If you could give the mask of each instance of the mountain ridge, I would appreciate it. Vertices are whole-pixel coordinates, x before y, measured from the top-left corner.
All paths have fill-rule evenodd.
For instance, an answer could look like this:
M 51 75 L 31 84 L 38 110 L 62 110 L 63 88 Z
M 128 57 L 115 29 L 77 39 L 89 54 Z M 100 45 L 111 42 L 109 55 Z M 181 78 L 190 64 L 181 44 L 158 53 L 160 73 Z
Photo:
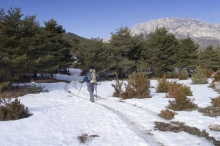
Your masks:
M 149 33 L 154 31 L 158 27 L 165 27 L 168 32 L 174 34 L 178 39 L 185 38 L 189 36 L 190 37 L 197 43 L 200 45 L 199 49 L 202 50 L 206 48 L 210 43 L 214 47 L 220 46 L 220 24 L 214 23 L 207 23 L 196 19 L 182 18 L 172 17 L 168 17 L 166 18 L 161 18 L 157 20 L 152 20 L 142 23 L 135 24 L 135 25 L 130 28 L 130 30 L 133 35 L 142 33 L 145 35 L 149 34 Z
M 146 22 L 140 23 L 138 23 L 129 28 L 132 35 L 135 35 L 144 34 L 145 36 L 152 32 L 154 32 L 157 27 L 159 28 L 164 27 L 165 27 L 169 34 L 170 33 L 171 33 L 175 35 L 177 39 L 180 39 L 188 37 L 188 36 L 192 38 L 195 42 L 199 44 L 199 50 L 204 50 L 207 46 L 212 45 L 214 49 L 215 48 L 219 46 L 220 46 L 220 24 L 216 23 L 211 23 L 203 22 L 199 20 L 195 19 L 186 18 L 170 17 L 165 17 L 167 18 L 162 18 L 155 20 L 151 20 Z M 106 42 L 110 39 L 110 37 L 105 39 L 102 41 Z

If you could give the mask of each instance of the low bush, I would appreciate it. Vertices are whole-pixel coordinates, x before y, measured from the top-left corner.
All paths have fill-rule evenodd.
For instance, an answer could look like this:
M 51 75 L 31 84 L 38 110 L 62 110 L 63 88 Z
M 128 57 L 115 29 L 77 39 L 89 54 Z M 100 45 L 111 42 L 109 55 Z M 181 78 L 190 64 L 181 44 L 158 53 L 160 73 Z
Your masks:
M 160 111 L 160 112 L 159 116 L 165 119 L 169 119 L 168 120 L 175 118 L 174 117 L 177 113 L 173 111 L 168 109 L 167 107 L 165 110 Z
M 157 79 L 158 83 L 157 84 L 156 92 L 159 93 L 164 92 L 164 93 L 168 92 L 168 84 L 167 86 L 168 82 L 166 79 L 166 75 L 164 75 L 162 79 Z
M 206 72 L 201 66 L 197 66 L 196 68 L 196 72 L 193 74 L 191 80 L 192 78 L 192 84 L 207 84 L 208 82 Z
M 176 111 L 189 110 L 191 110 L 189 111 L 197 109 L 197 105 L 192 102 L 195 100 L 184 97 L 180 97 L 182 98 L 178 98 L 172 101 L 170 99 L 169 102 L 168 108 L 169 108 Z
M 175 81 L 170 81 L 172 82 L 168 82 L 166 83 L 168 88 L 168 94 L 167 92 L 166 97 L 171 98 L 175 98 L 179 96 L 192 96 L 192 91 L 189 89 L 191 88 L 183 84 L 178 83 Z M 183 92 L 180 93 L 184 95 L 180 95 L 179 90 Z
M 178 96 L 175 96 L 175 100 L 169 100 L 168 108 L 176 111 L 189 110 L 193 110 L 197 109 L 197 105 L 193 103 L 194 99 L 191 99 L 186 97 L 184 92 L 181 88 L 177 88 L 176 91 L 178 93 L 180 93 L 176 95 Z
M 178 83 L 174 81 L 174 82 L 169 83 L 168 86 L 168 92 L 166 96 L 171 98 L 175 98 L 175 100 L 169 100 L 169 103 L 168 108 L 176 111 L 187 110 L 192 110 L 197 108 L 197 105 L 193 103 L 194 99 L 187 98 L 187 96 L 192 95 L 192 92 L 191 92 L 189 87 L 182 84 L 178 84 Z
M 113 94 L 114 97 L 120 97 L 122 92 L 123 79 L 122 81 L 119 80 L 118 75 L 115 71 L 114 76 L 115 74 L 114 81 L 115 79 L 115 84 L 112 84 L 112 86 L 115 90 L 115 92 Z
M 211 98 L 211 102 L 214 107 L 220 107 L 220 95 L 219 97 L 213 98 Z
M 12 88 L 9 90 L 5 90 L 1 92 L 0 93 L 0 98 L 14 98 L 28 94 L 30 94 L 42 92 L 44 87 L 40 86 L 27 87 L 23 86 L 25 87 L 19 86 L 14 86 L 9 88 Z
M 220 107 L 208 106 L 209 107 L 199 108 L 198 107 L 198 112 L 204 113 L 202 114 L 205 116 L 215 117 L 220 116 Z
M 209 78 L 211 77 L 213 72 L 210 70 L 206 68 L 205 70 L 206 74 L 206 77 Z
M 122 92 L 121 97 L 123 98 L 121 99 L 134 98 L 150 98 L 150 80 L 141 72 L 133 72 L 132 74 L 128 76 L 128 84 L 124 86 L 126 87 L 124 92 Z
M 127 99 L 131 98 L 135 96 L 135 91 L 131 86 L 127 85 L 125 85 L 125 90 L 126 88 L 125 92 L 122 92 L 120 96 L 121 96 L 122 99 Z
M 164 131 L 169 131 L 177 133 L 183 131 L 188 133 L 192 135 L 197 135 L 195 136 L 203 137 L 214 144 L 216 146 L 220 146 L 220 142 L 219 140 L 214 138 L 213 136 L 209 136 L 209 132 L 208 134 L 205 130 L 200 131 L 198 128 L 194 127 L 191 127 L 184 124 L 186 123 L 182 123 L 177 121 L 173 121 L 169 123 L 159 122 L 156 121 L 155 124 L 154 130 L 155 128 L 155 130 Z
M 214 73 L 212 83 L 220 81 L 220 70 L 219 70 Z
M 14 120 L 25 118 L 30 116 L 32 114 L 28 114 L 28 107 L 26 107 L 21 103 L 19 102 L 21 101 L 16 98 L 15 99 L 13 102 L 12 99 L 0 98 L 0 119 L 1 121 Z

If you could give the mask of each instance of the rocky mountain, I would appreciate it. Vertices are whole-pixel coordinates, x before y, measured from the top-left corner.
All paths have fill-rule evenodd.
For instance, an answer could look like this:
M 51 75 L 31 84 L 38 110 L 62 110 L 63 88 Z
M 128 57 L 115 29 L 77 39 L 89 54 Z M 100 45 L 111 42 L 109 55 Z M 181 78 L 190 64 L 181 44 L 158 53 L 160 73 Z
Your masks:
M 139 23 L 130 28 L 130 30 L 133 35 L 142 33 L 145 35 L 149 34 L 151 32 L 155 31 L 156 27 L 164 27 L 167 29 L 168 33 L 171 33 L 175 35 L 178 39 L 183 38 L 190 36 L 195 42 L 199 44 L 199 49 L 202 50 L 206 48 L 210 44 L 215 48 L 220 45 L 220 24 L 215 24 L 202 22 L 202 21 L 184 18 L 161 18 L 163 19 L 153 20 L 143 23 Z

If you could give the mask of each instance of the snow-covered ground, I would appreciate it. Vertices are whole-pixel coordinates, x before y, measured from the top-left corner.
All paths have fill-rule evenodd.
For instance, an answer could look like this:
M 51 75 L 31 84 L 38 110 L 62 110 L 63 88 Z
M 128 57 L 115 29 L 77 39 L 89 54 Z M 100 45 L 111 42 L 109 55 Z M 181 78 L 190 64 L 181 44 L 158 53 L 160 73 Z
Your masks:
M 121 103 L 119 98 L 111 97 L 115 89 L 110 85 L 115 83 L 115 81 L 109 81 L 101 82 L 97 89 L 97 93 L 101 98 L 97 98 L 94 103 L 89 101 L 89 97 L 85 83 L 81 85 L 78 81 L 83 79 L 79 76 L 80 70 L 76 69 L 70 69 L 72 76 L 62 75 L 56 75 L 56 79 L 72 81 L 68 83 L 61 82 L 57 83 L 43 83 L 35 85 L 45 86 L 48 92 L 37 94 L 30 94 L 20 97 L 21 102 L 26 106 L 33 115 L 27 118 L 13 121 L 0 121 L 0 146 L 77 146 L 81 145 L 94 146 L 213 146 L 213 144 L 204 138 L 189 134 L 185 132 L 176 133 L 170 132 L 162 132 L 154 129 L 155 121 L 164 122 L 168 123 L 174 121 L 184 122 L 188 126 L 196 127 L 207 132 L 217 140 L 220 140 L 220 133 L 209 130 L 208 126 L 211 124 L 216 124 L 220 125 L 220 117 L 212 117 L 204 116 L 197 111 L 184 111 L 178 112 L 174 119 L 170 120 L 166 120 L 158 116 L 161 110 L 164 110 L 168 103 L 169 98 L 164 98 L 166 93 L 156 93 L 155 88 L 151 88 L 151 92 L 152 98 L 142 99 L 128 99 Z M 188 98 L 195 98 L 195 102 L 200 107 L 205 107 L 211 105 L 210 101 L 210 97 L 214 98 L 220 95 L 211 88 L 208 88 L 209 84 L 197 85 L 192 85 L 190 80 L 182 80 L 177 82 L 190 86 L 193 96 Z M 79 142 L 77 137 L 85 134 L 98 136 L 90 138 L 88 142 L 84 144 Z M 157 80 L 151 80 L 151 86 L 157 87 Z M 81 91 L 79 91 L 81 86 Z

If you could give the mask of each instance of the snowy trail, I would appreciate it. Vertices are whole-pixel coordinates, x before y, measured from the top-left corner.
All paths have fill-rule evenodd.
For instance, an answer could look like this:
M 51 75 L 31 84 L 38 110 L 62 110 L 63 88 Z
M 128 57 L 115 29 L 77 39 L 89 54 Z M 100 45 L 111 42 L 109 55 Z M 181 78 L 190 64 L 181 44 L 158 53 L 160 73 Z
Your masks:
M 44 146 L 81 146 L 85 145 L 92 146 L 156 146 L 160 145 L 165 146 L 214 146 L 213 143 L 204 138 L 184 132 L 175 133 L 173 132 L 165 132 L 154 129 L 154 121 L 165 121 L 158 116 L 158 113 L 167 106 L 169 99 L 165 98 L 165 94 L 155 92 L 155 88 L 150 88 L 151 92 L 152 98 L 142 99 L 128 99 L 121 102 L 120 99 L 112 96 L 114 89 L 112 86 L 116 81 L 103 81 L 98 87 L 98 95 L 102 97 L 97 99 L 94 103 L 89 101 L 89 98 L 86 84 L 83 84 L 79 95 L 78 95 L 81 85 L 78 81 L 82 81 L 82 76 L 78 75 L 82 72 L 78 69 L 72 69 L 72 76 L 64 75 L 60 74 L 56 76 L 60 80 L 66 80 L 72 83 L 61 82 L 51 83 L 36 83 L 37 86 L 42 86 L 46 88 L 48 92 L 44 92 L 37 94 L 29 94 L 19 97 L 20 101 L 28 108 L 32 116 L 20 120 L 0 121 L 0 145 L 13 146 L 33 146 L 37 145 Z M 181 111 L 171 120 L 165 120 L 166 124 L 172 121 L 184 122 L 188 126 L 192 126 L 197 128 L 202 131 L 204 129 L 217 140 L 220 140 L 219 132 L 209 130 L 209 124 L 220 124 L 220 117 L 210 117 L 204 116 L 197 111 Z M 210 97 L 217 97 L 219 94 L 209 88 L 207 88 L 208 84 L 204 85 L 190 85 L 190 79 L 181 82 L 191 87 L 196 103 L 201 107 L 205 107 L 210 105 Z M 77 138 L 83 134 L 92 135 L 97 135 L 97 137 L 91 138 L 83 145 Z M 157 81 L 151 79 L 151 86 L 156 87 Z
M 96 98 L 96 102 L 93 104 L 97 104 L 103 106 L 107 109 L 115 114 L 130 127 L 131 130 L 141 137 L 148 143 L 153 146 L 158 146 L 162 145 L 160 144 L 152 137 L 153 133 L 152 134 L 151 129 L 154 125 L 154 121 L 156 120 L 158 120 L 154 118 L 155 113 L 149 110 L 145 109 L 142 108 L 142 113 L 140 114 L 144 116 L 142 117 L 136 116 L 129 113 L 130 110 L 134 110 L 134 112 L 136 108 L 139 108 L 139 112 L 141 107 L 138 107 L 133 105 L 129 103 L 123 103 L 127 105 L 122 107 L 120 101 L 108 99 L 103 97 L 100 97 L 103 99 L 98 98 Z M 85 96 L 78 95 L 79 91 L 78 93 L 76 92 L 78 89 L 75 81 L 72 82 L 67 84 L 65 88 L 65 90 L 71 94 L 72 95 L 76 97 L 90 101 L 87 97 L 89 96 L 89 94 L 84 92 L 85 91 L 81 91 L 81 95 L 82 93 L 87 96 Z M 149 118 L 151 122 L 151 125 L 145 126 L 147 125 L 141 125 L 144 123 L 149 123 Z M 74 88 L 69 88 L 70 84 L 74 84 L 73 85 Z M 146 129 L 146 127 L 149 127 L 149 129 Z
M 135 146 L 140 145 L 148 145 L 153 146 L 157 145 L 170 146 L 181 146 L 192 145 L 209 146 L 213 146 L 213 144 L 203 138 L 184 132 L 177 133 L 169 132 L 165 132 L 154 130 L 155 122 L 156 121 L 168 123 L 171 121 L 178 121 L 186 123 L 190 126 L 194 126 L 196 121 L 198 126 L 201 130 L 205 129 L 208 125 L 204 125 L 202 121 L 198 122 L 196 117 L 196 120 L 185 121 L 189 119 L 185 116 L 182 118 L 181 116 L 185 114 L 189 114 L 193 116 L 200 116 L 201 114 L 196 111 L 192 112 L 185 112 L 183 111 L 176 116 L 174 120 L 165 120 L 159 117 L 158 115 L 162 109 L 166 108 L 169 99 L 165 98 L 165 93 L 156 93 L 155 88 L 151 88 L 151 92 L 152 98 L 146 99 L 134 99 L 124 100 L 123 102 L 118 98 L 112 97 L 114 90 L 111 85 L 115 83 L 114 81 L 107 81 L 102 82 L 98 88 L 98 95 L 102 98 L 97 98 L 94 103 L 90 103 L 89 96 L 86 85 L 87 84 L 81 84 L 78 82 L 82 80 L 82 76 L 77 73 L 71 77 L 71 83 L 66 84 L 65 90 L 73 100 L 79 101 L 90 109 L 99 112 L 98 108 L 104 108 L 105 110 L 98 114 L 105 114 L 109 115 L 116 116 L 112 122 L 114 126 L 116 121 L 116 123 L 121 122 L 125 124 L 128 129 L 123 133 L 127 135 L 127 131 L 132 131 L 135 136 L 141 138 L 142 140 L 136 141 Z M 190 85 L 190 80 L 186 80 L 188 81 L 184 81 L 184 84 L 191 86 L 197 98 L 197 90 L 201 88 L 201 85 L 195 86 Z M 118 128 L 113 130 L 117 133 L 123 131 L 120 126 L 116 124 Z M 155 87 L 157 84 L 157 80 L 151 80 L 151 85 Z M 199 101 L 204 98 L 199 97 L 195 101 L 201 104 L 203 102 Z M 215 121 L 218 123 L 216 120 L 210 121 L 214 118 L 205 118 L 208 119 L 209 123 L 213 123 Z M 213 135 L 217 132 L 208 131 Z M 215 93 L 208 89 L 211 94 Z M 202 87 L 207 90 L 206 85 Z M 97 128 L 92 130 L 97 132 Z M 108 133 L 113 133 L 111 129 Z M 206 97 L 205 101 L 210 99 Z M 97 115 L 98 113 L 94 112 L 93 114 Z M 106 127 L 99 126 L 103 128 L 99 129 L 106 128 Z M 207 104 L 207 101 L 202 104 Z M 104 119 L 108 122 L 110 120 Z M 97 92 L 93 93 L 97 95 Z M 130 142 L 129 145 L 133 145 Z M 80 92 L 79 90 L 82 85 Z M 90 129 L 86 131 L 91 131 Z M 106 135 L 107 133 L 103 134 Z
M 167 120 L 165 120 L 159 117 L 156 112 L 151 110 L 151 105 L 148 110 L 147 107 L 134 104 L 124 101 L 126 102 L 121 102 L 118 98 L 104 97 L 100 96 L 103 98 L 101 99 L 97 98 L 95 102 L 93 104 L 99 105 L 103 106 L 116 115 L 135 133 L 146 141 L 147 144 L 150 144 L 150 146 L 166 146 L 173 145 L 173 142 L 179 142 L 186 139 L 182 137 L 175 133 L 173 133 L 159 134 L 157 130 L 156 132 L 154 129 L 155 124 L 153 123 L 156 121 L 163 122 L 167 123 Z M 77 92 L 80 89 L 74 88 L 69 88 L 69 87 L 71 83 L 70 83 L 67 90 L 72 92 L 71 93 L 74 97 L 79 98 L 86 100 L 90 102 L 88 93 L 85 86 L 82 89 L 79 96 Z M 206 142 L 200 137 L 195 136 L 191 136 L 191 139 L 188 141 L 194 141 L 199 144 L 198 139 L 202 140 L 204 145 L 208 146 L 212 146 L 212 144 L 208 142 Z M 174 141 L 167 141 L 165 135 L 175 136 Z M 183 144 L 179 143 L 178 144 L 174 146 L 185 146 L 184 142 Z M 187 137 L 191 134 L 186 133 Z M 133 112 L 137 110 L 137 113 Z M 78 87 L 76 86 L 74 85 L 74 87 Z M 101 95 L 100 93 L 99 96 Z
M 108 106 L 104 105 L 103 106 L 105 107 L 116 114 L 117 115 L 130 127 L 131 130 L 132 128 L 132 132 L 133 131 L 138 135 L 143 138 L 146 142 L 153 146 L 159 146 L 161 145 L 157 142 L 156 141 L 150 134 L 151 134 L 150 131 L 148 131 L 142 130 L 145 128 L 143 127 L 140 125 L 139 125 L 133 121 L 131 119 L 121 112 L 120 112 L 117 110 Z
M 0 137 L 0 145 L 11 146 L 83 146 L 78 140 L 77 137 L 83 134 L 94 135 L 99 135 L 85 144 L 85 145 L 92 146 L 152 146 L 141 137 L 131 130 L 128 125 L 115 114 L 101 105 L 92 103 L 88 100 L 76 96 L 78 90 L 73 89 L 75 94 L 68 93 L 69 84 L 61 82 L 60 84 L 54 83 L 50 84 L 49 92 L 42 93 L 34 95 L 32 93 L 21 98 L 22 103 L 30 107 L 29 109 L 33 116 L 23 119 L 14 121 L 0 122 L 0 128 L 1 132 Z
M 106 104 L 101 103 L 97 102 L 93 103 L 96 104 L 103 106 L 107 109 L 115 114 L 130 127 L 131 130 L 141 137 L 148 143 L 153 146 L 160 146 L 160 144 L 155 141 L 150 135 L 151 134 L 150 131 L 144 130 L 143 131 L 144 127 L 141 127 L 143 126 L 137 124 L 134 120 L 130 120 L 133 118 L 132 117 L 128 117 L 127 115 L 120 111 L 116 108 L 114 108 Z M 69 93 L 76 97 L 78 97 L 88 101 L 89 103 L 90 101 L 90 100 L 75 94 L 73 93 Z

